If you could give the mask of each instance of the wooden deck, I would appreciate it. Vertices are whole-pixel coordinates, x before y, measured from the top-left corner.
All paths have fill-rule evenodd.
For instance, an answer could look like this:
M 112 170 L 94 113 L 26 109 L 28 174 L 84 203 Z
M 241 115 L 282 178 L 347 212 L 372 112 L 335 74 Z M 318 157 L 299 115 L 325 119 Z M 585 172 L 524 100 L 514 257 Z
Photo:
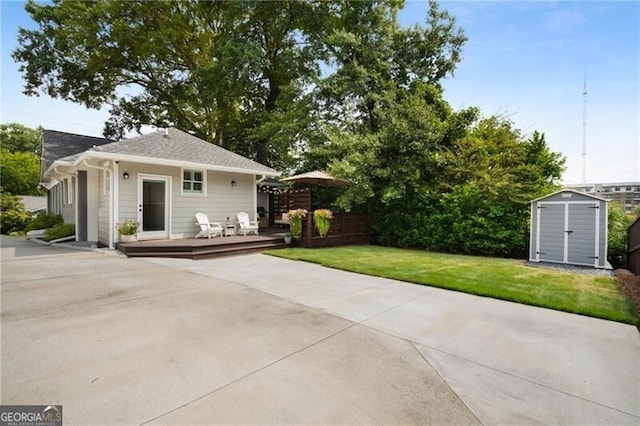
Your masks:
M 224 237 L 179 239 L 171 240 L 150 240 L 127 243 L 117 243 L 117 248 L 129 257 L 165 257 L 174 258 L 201 259 L 257 252 L 268 249 L 289 247 L 284 242 L 284 229 L 269 228 L 265 230 L 260 230 L 260 235 L 234 236 Z

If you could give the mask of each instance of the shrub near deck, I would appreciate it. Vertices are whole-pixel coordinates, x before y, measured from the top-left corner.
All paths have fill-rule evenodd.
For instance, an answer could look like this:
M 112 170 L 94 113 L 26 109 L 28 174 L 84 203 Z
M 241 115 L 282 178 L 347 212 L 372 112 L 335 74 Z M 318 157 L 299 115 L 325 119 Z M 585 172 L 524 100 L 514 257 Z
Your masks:
M 350 246 L 322 249 L 309 249 L 291 248 L 266 252 L 272 255 L 289 259 L 307 261 L 338 269 L 485 296 L 632 324 L 639 323 L 631 304 L 622 294 L 615 279 L 601 276 L 567 272 L 527 266 L 521 260 L 466 256 L 372 246 Z

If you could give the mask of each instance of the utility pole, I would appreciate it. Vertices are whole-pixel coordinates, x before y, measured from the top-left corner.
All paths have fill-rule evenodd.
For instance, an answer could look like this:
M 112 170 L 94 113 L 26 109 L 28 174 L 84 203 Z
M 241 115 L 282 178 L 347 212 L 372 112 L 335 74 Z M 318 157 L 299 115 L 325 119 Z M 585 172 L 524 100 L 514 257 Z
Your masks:
M 586 68 L 585 70 L 583 88 L 583 112 L 582 135 L 582 176 L 581 183 L 586 185 L 586 172 L 587 138 L 587 93 L 586 72 Z

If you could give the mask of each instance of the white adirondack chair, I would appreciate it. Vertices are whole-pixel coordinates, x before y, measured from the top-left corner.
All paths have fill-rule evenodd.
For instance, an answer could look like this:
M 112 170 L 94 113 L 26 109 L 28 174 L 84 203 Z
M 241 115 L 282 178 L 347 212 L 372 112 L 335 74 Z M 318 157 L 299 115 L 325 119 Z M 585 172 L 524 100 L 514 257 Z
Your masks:
M 200 212 L 195 215 L 197 221 L 195 224 L 199 226 L 201 230 L 196 236 L 195 238 L 205 237 L 210 238 L 213 236 L 222 236 L 223 230 L 221 223 L 217 222 L 210 222 L 206 214 Z
M 239 226 L 239 230 L 237 232 L 245 236 L 249 233 L 255 233 L 255 235 L 258 235 L 258 230 L 259 226 L 257 221 L 249 221 L 249 215 L 245 212 L 237 212 L 237 218 Z
M 274 222 L 275 225 L 285 226 L 289 226 L 290 224 L 288 213 L 282 213 L 281 218 L 282 219 L 275 219 Z

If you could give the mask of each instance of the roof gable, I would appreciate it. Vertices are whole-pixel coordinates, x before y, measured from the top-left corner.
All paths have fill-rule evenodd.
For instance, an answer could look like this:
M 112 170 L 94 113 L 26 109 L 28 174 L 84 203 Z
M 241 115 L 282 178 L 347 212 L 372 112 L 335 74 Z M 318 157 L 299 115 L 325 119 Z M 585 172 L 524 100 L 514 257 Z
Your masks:
M 113 142 L 112 140 L 96 137 L 86 136 L 57 131 L 51 130 L 43 130 L 42 154 L 43 158 L 43 170 L 47 170 L 56 160 L 83 152 L 95 146 L 99 146 Z
M 165 131 L 162 130 L 132 138 L 93 147 L 87 151 L 87 155 L 91 156 L 91 152 L 113 154 L 120 156 L 135 157 L 139 161 L 144 158 L 150 159 L 174 161 L 209 167 L 214 166 L 235 169 L 242 169 L 257 172 L 278 173 L 273 169 L 235 153 L 174 128 L 169 128 Z
M 600 201 L 608 202 L 609 200 L 590 194 L 581 191 L 577 191 L 569 188 L 565 188 L 550 194 L 538 198 L 529 202 L 532 203 L 548 199 L 556 196 L 560 194 L 565 193 L 576 194 L 582 197 L 589 198 Z

